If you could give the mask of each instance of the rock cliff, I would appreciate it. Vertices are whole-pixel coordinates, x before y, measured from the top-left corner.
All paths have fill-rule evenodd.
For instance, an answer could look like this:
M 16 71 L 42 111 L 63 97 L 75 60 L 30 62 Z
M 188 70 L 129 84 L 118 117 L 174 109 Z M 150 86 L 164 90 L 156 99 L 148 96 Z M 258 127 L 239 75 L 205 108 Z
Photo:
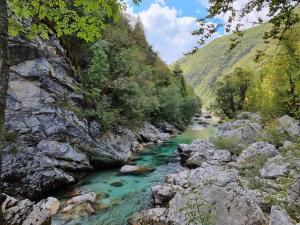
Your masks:
M 130 158 L 134 150 L 143 142 L 157 142 L 166 140 L 170 135 L 146 122 L 142 129 L 133 131 L 125 127 L 118 127 L 115 132 L 103 133 L 100 124 L 95 121 L 90 121 L 80 117 L 67 106 L 73 106 L 83 109 L 83 97 L 76 93 L 77 81 L 76 76 L 68 59 L 65 55 L 65 51 L 55 37 L 46 41 L 36 40 L 30 43 L 20 39 L 9 39 L 9 53 L 10 75 L 6 114 L 7 143 L 4 152 L 2 177 L 4 184 L 4 192 L 12 196 L 19 196 L 37 199 L 52 191 L 57 190 L 66 185 L 74 182 L 81 176 L 94 168 L 101 168 L 107 166 L 115 166 L 123 164 Z M 163 127 L 170 127 L 168 124 Z

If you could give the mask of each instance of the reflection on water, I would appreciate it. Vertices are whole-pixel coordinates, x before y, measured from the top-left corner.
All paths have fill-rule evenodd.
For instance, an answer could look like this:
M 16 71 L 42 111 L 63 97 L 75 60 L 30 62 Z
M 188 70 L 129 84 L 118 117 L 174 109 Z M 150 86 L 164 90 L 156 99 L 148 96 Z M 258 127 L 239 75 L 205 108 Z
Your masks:
M 97 203 L 92 206 L 97 212 L 87 215 L 85 210 L 79 208 L 76 212 L 70 215 L 61 213 L 56 216 L 53 223 L 55 225 L 67 224 L 70 225 L 80 224 L 89 225 L 125 225 L 132 214 L 138 211 L 151 207 L 153 203 L 150 188 L 162 182 L 167 174 L 179 172 L 181 168 L 179 162 L 170 159 L 172 154 L 176 151 L 178 143 L 185 143 L 189 144 L 193 139 L 207 139 L 216 135 L 217 129 L 211 125 L 205 126 L 195 124 L 181 134 L 160 145 L 147 148 L 143 152 L 138 154 L 133 164 L 155 168 L 154 172 L 141 175 L 124 175 L 120 174 L 118 169 L 107 170 L 99 172 L 96 172 L 85 178 L 75 186 L 73 188 L 74 190 L 78 189 L 82 192 L 95 192 L 97 195 Z M 59 196 L 62 203 L 64 203 L 64 197 L 66 193 Z

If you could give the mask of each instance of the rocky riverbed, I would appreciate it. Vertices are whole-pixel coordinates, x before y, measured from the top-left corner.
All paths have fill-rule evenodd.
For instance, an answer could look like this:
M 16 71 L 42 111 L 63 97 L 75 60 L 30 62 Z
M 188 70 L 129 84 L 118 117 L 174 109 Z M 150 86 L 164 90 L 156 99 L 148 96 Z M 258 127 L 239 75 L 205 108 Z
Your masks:
M 190 145 L 182 144 L 177 147 L 184 167 L 182 171 L 176 174 L 169 174 L 165 179 L 165 183 L 152 187 L 152 192 L 156 207 L 136 214 L 132 219 L 131 224 L 136 225 L 152 224 L 157 225 L 190 225 L 194 224 L 209 225 L 293 225 L 300 221 L 300 185 L 299 181 L 300 161 L 300 145 L 295 142 L 299 141 L 300 131 L 299 122 L 287 116 L 280 117 L 276 122 L 275 132 L 283 138 L 272 143 L 268 143 L 269 138 L 274 138 L 268 129 L 262 125 L 262 119 L 258 114 L 244 113 L 238 117 L 238 120 L 227 122 L 219 126 L 217 138 L 209 140 L 196 140 Z

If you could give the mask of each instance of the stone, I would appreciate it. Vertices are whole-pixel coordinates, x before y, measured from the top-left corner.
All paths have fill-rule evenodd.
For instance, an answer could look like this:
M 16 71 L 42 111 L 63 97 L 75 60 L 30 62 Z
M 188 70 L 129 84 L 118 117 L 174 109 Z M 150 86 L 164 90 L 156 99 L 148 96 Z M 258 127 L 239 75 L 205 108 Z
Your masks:
M 249 120 L 237 120 L 233 121 L 223 123 L 220 127 L 219 125 L 218 129 L 217 138 L 234 138 L 244 143 L 249 144 L 255 143 L 261 136 L 262 129 L 261 125 L 255 122 L 253 122 Z
M 241 113 L 235 117 L 239 120 L 249 120 L 255 122 L 259 122 L 257 123 L 261 122 L 262 118 L 262 116 L 260 114 L 251 112 L 243 112 Z
M 156 127 L 149 123 L 144 123 L 144 125 L 142 129 L 141 129 L 139 133 L 139 138 L 140 136 L 141 141 L 146 143 L 149 142 L 155 143 L 163 141 L 166 141 L 170 136 L 169 134 L 165 133 L 164 133 L 156 128 Z
M 154 171 L 154 169 L 149 167 L 145 166 L 140 167 L 131 165 L 126 165 L 124 166 L 120 169 L 120 173 L 125 174 L 140 174 L 152 172 Z
M 275 178 L 287 175 L 289 171 L 289 167 L 288 163 L 283 160 L 285 160 L 281 155 L 277 155 L 277 156 L 268 159 L 266 163 L 260 170 L 260 176 L 264 178 Z
M 300 177 L 297 177 L 291 186 L 288 191 L 288 200 L 289 204 L 297 207 L 300 209 Z
M 144 225 L 148 224 L 155 225 L 169 225 L 168 213 L 168 209 L 164 208 L 152 208 L 154 209 L 145 210 L 141 212 L 134 214 L 130 222 L 131 225 Z M 180 225 L 178 224 L 173 224 L 176 225 Z
M 289 135 L 294 136 L 300 136 L 300 128 L 299 121 L 286 115 L 281 117 L 278 120 L 279 124 L 278 129 L 287 132 Z
M 272 145 L 268 143 L 264 142 L 258 142 L 251 144 L 249 147 L 243 150 L 238 159 L 238 162 L 244 161 L 246 158 L 254 156 L 258 156 L 260 155 L 269 158 L 273 157 L 279 154 L 279 153 L 276 148 Z
M 126 165 L 124 166 L 120 169 L 120 173 L 126 174 L 136 172 L 139 170 L 139 167 L 130 165 Z
M 116 187 L 121 187 L 125 185 L 121 182 L 119 181 L 118 181 L 112 183 L 109 185 Z
M 294 224 L 289 217 L 286 211 L 279 206 L 272 206 L 271 210 L 270 217 L 269 225 L 294 225 Z
M 4 225 L 46 225 L 51 224 L 51 217 L 56 214 L 59 208 L 59 202 L 57 199 L 50 197 L 47 199 L 42 200 L 36 204 L 27 199 L 20 201 L 18 201 L 9 196 L 6 195 L 6 199 L 2 205 L 2 208 L 5 209 L 4 220 Z
M 94 203 L 96 200 L 96 193 L 92 192 L 89 193 L 85 194 L 84 194 L 77 196 L 70 198 L 72 199 L 67 200 L 66 204 L 69 205 L 74 205 L 88 202 L 90 203 Z
M 158 185 L 151 188 L 153 197 L 154 197 L 154 201 L 156 205 L 160 205 L 168 202 L 173 198 L 177 191 L 182 190 L 182 187 L 178 185 L 175 185 L 165 184 L 163 185 Z

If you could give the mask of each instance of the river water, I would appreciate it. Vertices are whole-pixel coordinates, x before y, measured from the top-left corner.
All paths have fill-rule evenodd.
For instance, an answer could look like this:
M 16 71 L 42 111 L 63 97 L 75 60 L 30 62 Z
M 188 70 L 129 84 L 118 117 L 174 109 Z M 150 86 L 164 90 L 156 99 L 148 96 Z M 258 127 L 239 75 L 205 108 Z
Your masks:
M 71 214 L 67 214 L 59 213 L 53 220 L 52 225 L 63 225 L 61 224 L 74 225 L 80 224 L 87 225 L 126 225 L 129 219 L 134 213 L 153 206 L 153 202 L 151 194 L 151 187 L 163 183 L 164 179 L 167 174 L 180 172 L 181 168 L 180 163 L 173 157 L 179 143 L 184 143 L 189 144 L 195 139 L 207 139 L 216 135 L 217 128 L 212 125 L 216 123 L 212 120 L 208 120 L 210 124 L 206 127 L 197 124 L 196 122 L 184 132 L 164 143 L 156 146 L 146 148 L 143 152 L 137 154 L 132 164 L 140 166 L 148 166 L 155 169 L 154 172 L 150 172 L 146 174 L 138 175 L 123 175 L 119 173 L 119 169 L 114 169 L 97 172 L 90 175 L 82 180 L 72 188 L 78 190 L 82 193 L 95 192 L 97 195 L 97 202 L 93 206 L 97 213 L 87 214 L 81 207 Z M 66 192 L 57 196 L 63 204 L 66 198 Z

